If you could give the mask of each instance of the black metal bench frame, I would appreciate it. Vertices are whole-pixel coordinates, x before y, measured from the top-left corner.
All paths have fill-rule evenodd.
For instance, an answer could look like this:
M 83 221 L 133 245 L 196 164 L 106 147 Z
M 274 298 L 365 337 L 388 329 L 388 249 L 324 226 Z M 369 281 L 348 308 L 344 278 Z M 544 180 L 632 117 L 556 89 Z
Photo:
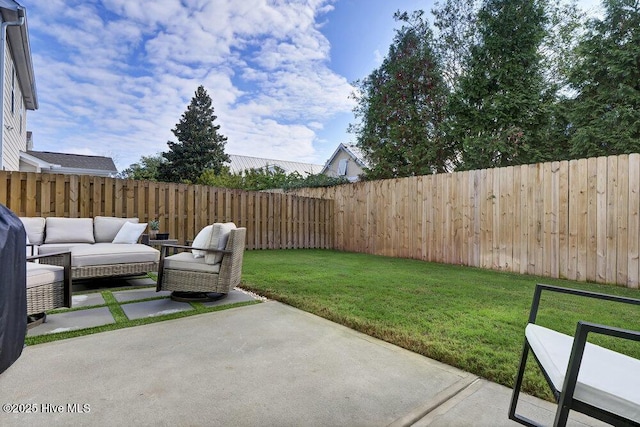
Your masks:
M 640 426 L 634 421 L 623 418 L 618 415 L 578 400 L 574 398 L 574 393 L 587 338 L 589 333 L 601 334 L 640 342 L 640 332 L 587 322 L 578 322 L 562 390 L 557 390 L 549 377 L 533 352 L 526 337 L 524 343 L 519 369 L 517 374 L 509 410 L 509 418 L 521 424 L 532 427 L 537 427 L 541 425 L 516 413 L 516 408 L 529 352 L 531 351 L 554 395 L 558 405 L 553 426 L 565 426 L 571 409 L 613 425 L 619 425 Z M 636 299 L 547 285 L 537 284 L 535 290 L 531 307 L 528 323 L 535 324 L 542 291 L 547 291 L 636 305 L 640 305 L 640 299 Z

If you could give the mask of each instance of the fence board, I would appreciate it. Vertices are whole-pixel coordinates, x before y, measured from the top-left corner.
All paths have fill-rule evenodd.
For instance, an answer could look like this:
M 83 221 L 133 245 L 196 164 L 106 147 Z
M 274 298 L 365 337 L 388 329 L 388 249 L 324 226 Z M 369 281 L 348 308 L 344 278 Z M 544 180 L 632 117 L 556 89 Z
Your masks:
M 617 274 L 616 283 L 627 284 L 628 274 L 628 258 L 627 254 L 628 246 L 628 230 L 629 190 L 629 155 L 622 155 L 618 157 L 618 173 L 616 203 L 618 216 L 617 217 L 616 258 L 616 270 Z
M 598 227 L 597 216 L 597 181 L 598 167 L 596 158 L 590 158 L 587 162 L 587 208 L 586 213 L 587 227 L 586 257 L 585 280 L 593 282 L 597 281 L 597 231 Z
M 619 208 L 616 203 L 618 190 L 618 157 L 610 157 L 606 159 L 608 163 L 607 202 L 607 246 L 606 269 L 606 281 L 609 283 L 614 283 L 617 277 L 616 267 L 617 263 L 617 257 L 616 250 L 617 246 L 616 242 L 618 227 L 618 212 Z
M 640 262 L 639 258 L 640 246 L 640 190 L 637 184 L 640 183 L 640 154 L 632 154 L 629 156 L 628 189 L 628 204 L 629 208 L 628 217 L 628 246 L 626 251 L 627 255 L 627 281 L 626 286 L 636 288 L 638 288 Z

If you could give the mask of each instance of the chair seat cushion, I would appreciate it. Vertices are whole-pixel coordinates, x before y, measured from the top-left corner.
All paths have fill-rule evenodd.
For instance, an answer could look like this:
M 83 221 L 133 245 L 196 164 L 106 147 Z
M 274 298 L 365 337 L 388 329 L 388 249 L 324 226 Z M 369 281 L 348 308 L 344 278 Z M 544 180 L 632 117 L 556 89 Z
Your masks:
M 134 263 L 157 262 L 159 259 L 160 252 L 152 247 L 140 244 L 124 244 L 102 243 L 98 243 L 91 245 L 82 245 L 71 247 L 72 267 L 78 267 L 116 264 L 127 264 Z
M 27 262 L 26 277 L 26 287 L 30 288 L 64 281 L 64 267 L 60 266 L 41 264 L 31 262 Z
M 190 271 L 197 271 L 211 273 L 219 273 L 220 268 L 220 264 L 207 264 L 204 258 L 194 258 L 192 254 L 188 252 L 181 252 L 164 258 L 164 268 L 166 269 Z
M 587 342 L 585 349 L 573 398 L 603 409 L 640 423 L 640 361 L 630 357 Z M 573 337 L 535 324 L 528 324 L 525 331 L 526 338 L 533 352 L 557 390 L 562 390 L 565 376 L 573 343 Z

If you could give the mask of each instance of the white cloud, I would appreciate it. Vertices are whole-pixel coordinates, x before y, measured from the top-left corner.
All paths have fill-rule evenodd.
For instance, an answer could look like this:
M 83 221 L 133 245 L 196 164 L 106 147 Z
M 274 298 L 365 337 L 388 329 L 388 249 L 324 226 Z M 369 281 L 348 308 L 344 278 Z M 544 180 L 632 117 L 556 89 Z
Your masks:
M 352 89 L 347 80 L 329 69 L 329 43 L 317 28 L 319 17 L 332 9 L 333 0 L 284 1 L 256 0 L 235 1 L 231 0 L 104 0 L 98 4 L 74 0 L 40 1 L 26 2 L 40 106 L 39 111 L 29 113 L 29 128 L 34 131 L 35 150 L 113 155 L 120 170 L 148 155 L 167 150 L 166 141 L 173 138 L 171 131 L 186 108 L 198 85 L 203 84 L 211 96 L 222 134 L 228 137 L 226 151 L 230 153 L 323 163 L 326 159 L 316 157 L 317 133 L 334 115 L 350 111 L 353 105 L 348 97 Z

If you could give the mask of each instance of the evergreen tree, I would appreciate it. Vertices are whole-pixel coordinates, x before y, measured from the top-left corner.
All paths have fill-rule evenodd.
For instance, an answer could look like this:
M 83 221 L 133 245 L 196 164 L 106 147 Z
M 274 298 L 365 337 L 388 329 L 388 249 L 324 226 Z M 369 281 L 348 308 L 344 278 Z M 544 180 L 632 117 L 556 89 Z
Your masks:
M 542 157 L 542 151 L 538 145 L 542 139 L 540 130 L 548 128 L 549 108 L 553 95 L 546 92 L 541 60 L 540 46 L 545 34 L 545 16 L 543 4 L 536 0 L 485 0 L 478 14 L 477 21 L 478 41 L 471 48 L 470 62 L 466 67 L 467 73 L 460 77 L 459 83 L 449 105 L 450 127 L 447 134 L 449 139 L 463 143 L 463 169 L 476 169 L 534 162 Z
M 225 162 L 229 162 L 229 158 L 224 149 L 227 138 L 218 133 L 220 126 L 213 123 L 216 119 L 212 105 L 212 101 L 203 86 L 199 86 L 187 109 L 182 115 L 180 120 L 172 131 L 178 141 L 177 143 L 168 141 L 169 151 L 161 154 L 167 161 L 159 165 L 159 177 L 161 181 L 194 183 L 206 169 L 210 169 L 219 174 Z
M 589 157 L 640 152 L 640 2 L 636 0 L 604 0 L 605 14 L 603 19 L 591 19 L 588 23 L 587 32 L 579 44 L 576 51 L 578 59 L 570 74 L 570 82 L 577 95 L 570 105 L 571 155 L 575 157 Z
M 453 90 L 457 87 L 460 77 L 465 74 L 465 67 L 470 63 L 471 49 L 478 39 L 477 22 L 477 11 L 479 7 L 480 0 L 443 0 L 442 4 L 436 1 L 432 10 L 434 17 L 434 25 L 437 29 L 435 44 L 438 53 L 442 60 L 443 73 L 449 88 Z

